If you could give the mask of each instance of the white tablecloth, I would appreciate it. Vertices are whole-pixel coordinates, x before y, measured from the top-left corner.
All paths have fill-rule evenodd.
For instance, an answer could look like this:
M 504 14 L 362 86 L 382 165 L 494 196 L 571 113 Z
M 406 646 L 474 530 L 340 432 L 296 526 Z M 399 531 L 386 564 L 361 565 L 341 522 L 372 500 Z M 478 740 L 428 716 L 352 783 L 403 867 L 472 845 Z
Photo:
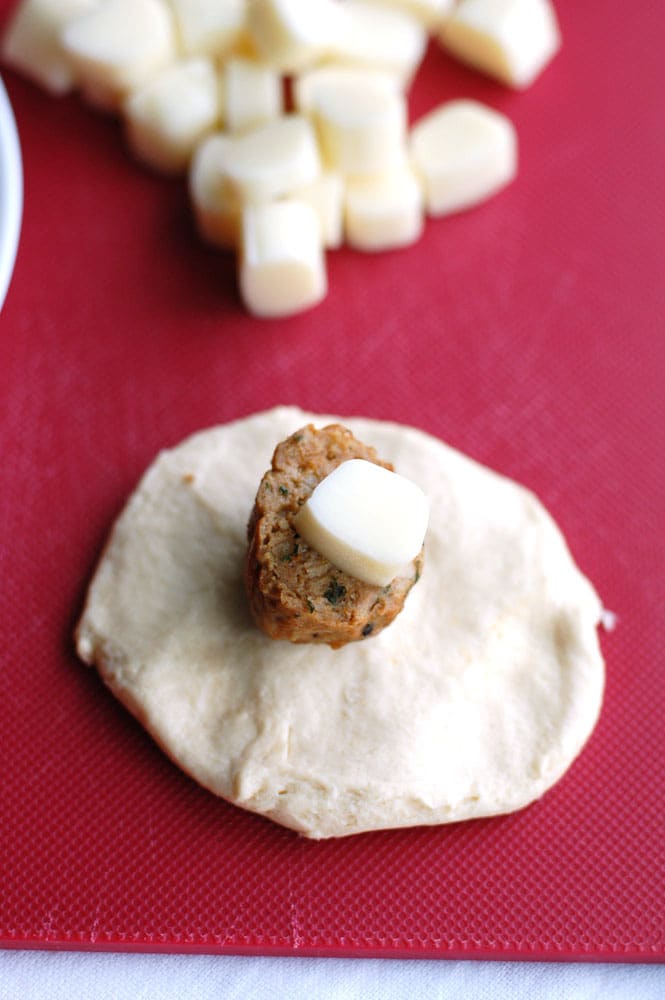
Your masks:
M 263 958 L 231 956 L 194 956 L 60 953 L 9 951 L 0 953 L 0 1000 L 126 1000 L 274 1000 L 401 1000 L 424 997 L 430 1000 L 598 1000 L 661 1000 L 665 997 L 665 965 L 581 964 L 359 959 Z

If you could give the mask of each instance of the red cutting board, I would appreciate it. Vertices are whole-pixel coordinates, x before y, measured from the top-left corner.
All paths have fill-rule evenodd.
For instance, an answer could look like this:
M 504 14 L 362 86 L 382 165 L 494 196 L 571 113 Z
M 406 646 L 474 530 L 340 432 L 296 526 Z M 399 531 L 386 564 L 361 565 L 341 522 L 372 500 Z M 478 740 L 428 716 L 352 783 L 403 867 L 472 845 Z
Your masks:
M 0 534 L 2 585 L 0 667 L 0 939 L 7 946 L 251 952 L 295 954 L 665 960 L 665 586 L 665 416 L 662 399 L 665 371 L 663 234 L 665 230 L 665 7 L 656 1 L 629 12 L 623 4 L 559 2 L 564 50 L 527 93 L 511 93 L 431 51 L 413 90 L 413 117 L 453 95 L 479 98 L 511 115 L 520 135 L 521 176 L 509 190 L 476 211 L 428 223 L 423 240 L 406 251 L 370 257 L 342 249 L 329 257 L 330 295 L 319 308 L 289 321 L 261 322 L 244 314 L 236 294 L 233 258 L 204 248 L 194 235 L 183 182 L 155 178 L 128 158 L 117 122 L 86 109 L 76 97 L 54 100 L 7 70 L 5 77 L 22 140 L 25 174 L 24 223 L 15 274 L 0 321 Z M 71 636 L 94 565 L 114 517 L 155 452 L 192 432 L 279 403 L 296 403 L 311 410 L 391 419 L 417 425 L 534 489 L 559 521 L 579 562 L 619 621 L 602 640 L 608 666 L 606 698 L 598 727 L 571 771 L 541 801 L 514 815 L 437 828 L 377 833 L 314 844 L 212 797 L 174 767 L 73 653 Z

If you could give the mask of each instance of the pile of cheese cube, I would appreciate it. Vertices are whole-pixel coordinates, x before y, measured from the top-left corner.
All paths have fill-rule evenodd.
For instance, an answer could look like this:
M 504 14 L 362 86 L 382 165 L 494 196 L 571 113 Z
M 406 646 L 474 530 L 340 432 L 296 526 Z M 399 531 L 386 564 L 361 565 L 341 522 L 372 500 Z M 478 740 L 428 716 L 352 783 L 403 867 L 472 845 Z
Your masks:
M 186 175 L 198 229 L 205 241 L 237 251 L 239 289 L 246 307 L 258 317 L 288 316 L 319 303 L 327 293 L 326 251 L 345 244 L 365 252 L 404 247 L 419 238 L 425 215 L 440 216 L 474 206 L 503 188 L 517 173 L 517 142 L 513 124 L 503 115 L 473 100 L 445 102 L 408 129 L 407 94 L 431 37 L 460 60 L 516 89 L 527 87 L 560 47 L 560 32 L 550 0 L 20 0 L 1 42 L 4 61 L 57 95 L 76 88 L 96 106 L 121 115 L 129 147 L 142 162 L 159 171 Z

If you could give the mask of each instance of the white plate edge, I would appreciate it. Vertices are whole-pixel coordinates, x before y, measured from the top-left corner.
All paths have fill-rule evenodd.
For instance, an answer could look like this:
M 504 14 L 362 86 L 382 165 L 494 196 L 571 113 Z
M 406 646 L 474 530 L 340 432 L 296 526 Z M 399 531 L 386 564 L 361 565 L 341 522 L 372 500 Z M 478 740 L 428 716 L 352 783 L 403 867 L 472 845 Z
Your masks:
M 20 143 L 16 124 L 10 101 L 1 78 L 0 79 L 0 121 L 2 128 L 2 141 L 0 147 L 0 310 L 2 309 L 12 276 L 18 247 L 23 207 L 23 175 Z

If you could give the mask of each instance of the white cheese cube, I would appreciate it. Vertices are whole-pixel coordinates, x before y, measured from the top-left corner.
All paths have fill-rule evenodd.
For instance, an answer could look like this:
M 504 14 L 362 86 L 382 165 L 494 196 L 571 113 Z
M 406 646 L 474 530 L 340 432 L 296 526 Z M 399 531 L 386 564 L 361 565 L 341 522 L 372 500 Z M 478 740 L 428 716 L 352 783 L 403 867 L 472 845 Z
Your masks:
M 313 114 L 320 93 L 326 94 L 334 91 L 339 87 L 343 87 L 348 93 L 353 88 L 362 90 L 369 87 L 373 90 L 399 94 L 403 92 L 402 81 L 396 73 L 359 67 L 326 64 L 303 72 L 294 77 L 292 83 L 292 90 L 294 106 L 301 114 Z
M 342 245 L 343 235 L 343 201 L 344 183 L 340 174 L 333 171 L 324 171 L 308 185 L 299 189 L 296 193 L 297 197 L 309 203 L 314 209 L 319 220 L 323 245 L 327 249 L 337 249 Z
M 512 123 L 503 115 L 477 102 L 469 100 L 459 100 L 446 103 L 425 116 L 412 127 L 410 139 L 412 161 L 423 185 L 426 211 L 433 216 L 440 216 L 472 207 L 498 192 L 517 176 L 517 137 Z
M 352 459 L 343 463 L 320 482 L 294 519 L 294 526 L 303 539 L 339 569 L 367 583 L 377 586 L 385 586 L 419 554 L 425 538 L 429 515 L 429 504 L 423 491 L 412 481 L 373 463 L 358 459 Z
M 277 72 L 269 67 L 254 60 L 240 57 L 233 57 L 226 62 L 223 69 L 223 83 L 225 107 L 225 123 L 228 130 L 234 132 L 244 131 L 257 126 L 281 114 L 283 102 L 281 78 Z
M 327 288 L 325 262 L 318 219 L 312 206 L 298 199 L 285 199 L 258 205 L 249 205 L 243 211 L 239 282 L 242 298 L 249 311 L 258 317 L 273 318 L 288 316 L 314 306 L 324 298 Z
M 23 0 L 16 8 L 3 35 L 1 51 L 3 61 L 28 77 L 54 95 L 61 95 L 71 90 L 76 82 L 73 68 L 61 45 L 60 34 L 67 22 L 95 6 L 100 0 Z
M 199 234 L 206 242 L 224 249 L 235 248 L 239 245 L 241 210 L 241 205 L 237 198 L 230 194 L 224 171 L 224 166 L 227 148 L 232 141 L 231 136 L 217 133 L 207 137 L 197 147 L 192 158 L 189 173 L 189 193 Z
M 338 33 L 340 21 L 340 5 L 334 0 L 251 0 L 248 9 L 247 25 L 250 36 L 260 57 L 268 64 L 286 73 L 296 72 L 320 59 L 327 51 Z
M 225 146 L 221 168 L 231 197 L 242 203 L 260 202 L 288 195 L 313 181 L 320 172 L 321 167 L 316 138 L 310 122 L 303 117 L 295 114 L 288 114 L 275 119 L 246 133 L 232 136 L 230 142 Z
M 245 35 L 247 0 L 168 0 L 174 13 L 181 51 L 187 55 L 202 55 L 225 58 L 243 42 Z
M 455 5 L 455 0 L 364 0 L 378 6 L 389 7 L 400 10 L 416 19 L 425 25 L 430 31 L 441 22 L 444 17 L 448 15 Z
M 380 251 L 394 249 L 411 244 L 420 237 L 423 227 L 423 197 L 420 183 L 412 170 L 407 165 L 392 171 L 368 177 L 347 179 L 344 204 L 344 222 L 346 241 L 356 249 L 364 251 Z
M 415 19 L 396 9 L 383 8 L 361 0 L 345 0 L 341 6 L 342 28 L 331 41 L 330 58 L 333 62 L 384 70 L 397 74 L 405 87 L 409 85 L 425 53 L 428 38 L 426 28 Z
M 128 141 L 134 153 L 142 162 L 162 172 L 178 174 L 185 171 L 195 148 L 205 135 L 218 125 L 220 117 L 220 102 L 218 73 L 211 59 L 203 57 L 192 57 L 172 64 L 142 87 L 132 93 L 124 104 L 125 127 Z
M 529 86 L 559 49 L 561 40 L 556 14 L 550 0 L 460 0 L 450 17 L 441 26 L 440 41 L 446 49 L 464 62 L 512 87 L 520 89 Z
M 407 113 L 406 101 L 403 95 L 378 83 L 373 76 L 356 74 L 348 80 L 340 74 L 334 81 L 325 84 L 320 81 L 310 94 L 311 115 L 316 127 L 323 158 L 328 167 L 346 174 L 362 174 L 378 172 L 396 164 L 403 159 L 406 139 Z
M 174 25 L 170 10 L 162 0 L 105 0 L 101 4 L 67 23 L 61 35 L 63 48 L 74 67 L 84 93 L 93 104 L 112 110 L 117 109 L 127 94 L 147 82 L 175 58 L 176 45 Z

